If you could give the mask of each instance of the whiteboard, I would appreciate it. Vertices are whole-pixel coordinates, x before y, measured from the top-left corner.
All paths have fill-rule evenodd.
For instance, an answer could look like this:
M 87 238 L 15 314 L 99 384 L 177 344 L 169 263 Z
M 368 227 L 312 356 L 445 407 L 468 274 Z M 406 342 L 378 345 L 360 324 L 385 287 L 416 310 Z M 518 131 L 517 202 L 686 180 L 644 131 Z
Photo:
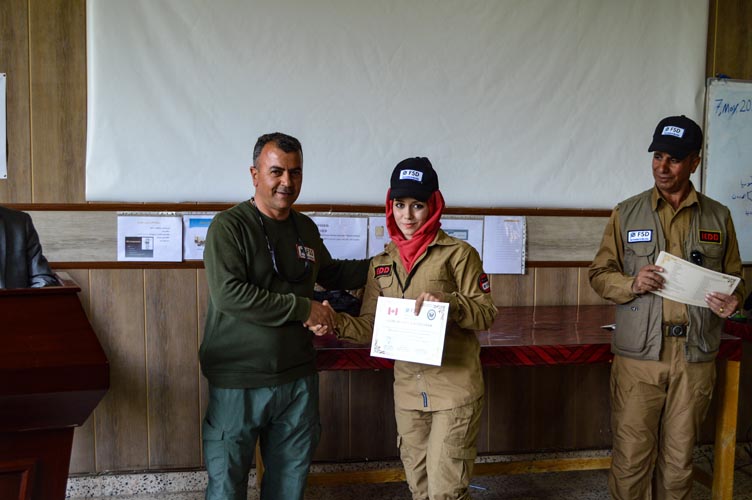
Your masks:
M 255 140 L 261 134 L 279 130 L 300 138 L 304 151 L 304 181 L 299 203 L 383 204 L 391 168 L 409 156 L 429 156 L 439 174 L 442 192 L 449 205 L 479 207 L 608 208 L 653 184 L 647 150 L 656 123 L 665 116 L 684 114 L 700 120 L 704 98 L 708 0 L 193 0 L 98 0 L 87 2 L 87 119 L 86 198 L 90 201 L 230 202 L 248 198 L 253 191 L 248 169 Z
M 704 187 L 704 193 L 722 203 L 730 209 L 738 237 L 743 263 L 752 263 L 752 82 L 748 81 L 721 79 L 708 79 L 705 132 Z

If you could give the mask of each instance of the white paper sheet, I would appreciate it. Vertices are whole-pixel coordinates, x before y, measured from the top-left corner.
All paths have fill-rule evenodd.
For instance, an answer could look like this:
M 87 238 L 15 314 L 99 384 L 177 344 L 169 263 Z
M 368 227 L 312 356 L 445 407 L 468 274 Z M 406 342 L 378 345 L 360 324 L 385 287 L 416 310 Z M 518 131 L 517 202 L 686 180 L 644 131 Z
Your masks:
M 447 234 L 456 238 L 467 242 L 477 250 L 482 260 L 483 256 L 483 219 L 453 218 L 441 218 L 441 227 Z
M 189 214 L 183 213 L 183 256 L 184 260 L 203 260 L 203 255 L 208 228 L 213 218 L 216 213 L 201 213 Z
M 665 268 L 661 274 L 665 279 L 663 290 L 651 292 L 662 297 L 679 302 L 700 307 L 709 307 L 704 299 L 705 295 L 710 292 L 720 292 L 726 294 L 731 294 L 740 282 L 740 278 L 710 270 L 687 261 L 661 250 L 655 265 Z
M 386 227 L 386 220 L 385 216 L 373 216 L 368 218 L 368 256 L 372 257 L 381 253 L 389 242 L 391 241 Z
M 324 216 L 314 216 L 312 218 L 317 225 L 322 238 L 332 257 L 336 259 L 365 259 L 367 256 L 367 230 L 368 220 L 364 217 L 346 217 Z
M 484 221 L 483 258 L 483 265 L 485 272 L 496 274 L 525 274 L 526 220 L 524 216 L 485 216 Z
M 449 304 L 437 302 L 423 302 L 419 316 L 414 314 L 415 300 L 384 297 L 379 297 L 375 316 L 371 352 L 371 356 L 440 366 L 442 357 Z
M 144 261 L 167 262 L 182 262 L 182 217 L 174 213 L 119 213 L 117 220 L 117 247 L 118 261 Z

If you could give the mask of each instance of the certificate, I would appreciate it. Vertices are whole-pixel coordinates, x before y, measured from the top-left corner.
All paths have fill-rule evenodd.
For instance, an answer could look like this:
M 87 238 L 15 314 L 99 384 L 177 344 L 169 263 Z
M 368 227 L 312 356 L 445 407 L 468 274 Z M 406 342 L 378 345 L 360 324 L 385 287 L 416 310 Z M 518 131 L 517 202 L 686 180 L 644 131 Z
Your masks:
M 718 292 L 726 294 L 731 294 L 739 283 L 740 278 L 710 270 L 687 261 L 668 253 L 661 251 L 655 264 L 663 268 L 664 272 L 660 273 L 665 279 L 663 289 L 651 292 L 662 297 L 686 304 L 701 307 L 709 307 L 704 299 L 706 294 L 710 292 Z
M 376 310 L 371 350 L 371 356 L 440 366 L 442 357 L 449 304 L 441 302 L 423 302 L 419 315 L 415 316 L 415 300 L 379 297 Z

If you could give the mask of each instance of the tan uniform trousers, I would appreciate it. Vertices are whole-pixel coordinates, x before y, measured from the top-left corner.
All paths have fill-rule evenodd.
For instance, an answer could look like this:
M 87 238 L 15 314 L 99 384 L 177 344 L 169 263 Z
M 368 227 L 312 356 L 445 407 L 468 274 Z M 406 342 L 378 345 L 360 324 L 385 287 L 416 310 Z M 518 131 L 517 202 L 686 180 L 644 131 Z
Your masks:
M 442 411 L 427 411 L 395 409 L 395 414 L 398 433 L 398 445 L 406 476 L 413 500 L 449 500 L 470 499 L 469 484 L 477 451 L 476 442 L 480 426 L 480 417 L 484 398 L 480 399 L 467 405 Z
M 609 489 L 613 498 L 620 500 L 689 499 L 692 485 L 692 457 L 697 434 L 709 407 L 716 375 L 714 362 L 687 363 L 683 351 L 685 338 L 665 337 L 659 361 L 637 360 L 615 355 L 611 372 L 611 394 L 613 447 L 612 462 L 609 478 Z

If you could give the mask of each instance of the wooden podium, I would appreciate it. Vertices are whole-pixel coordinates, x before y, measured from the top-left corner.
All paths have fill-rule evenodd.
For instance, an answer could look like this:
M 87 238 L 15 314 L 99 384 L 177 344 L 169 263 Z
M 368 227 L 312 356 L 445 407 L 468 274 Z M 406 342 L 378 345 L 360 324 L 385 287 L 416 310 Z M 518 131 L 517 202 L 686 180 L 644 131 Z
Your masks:
M 0 290 L 0 499 L 39 500 L 64 499 L 67 481 L 74 427 L 83 424 L 104 395 L 109 385 L 109 368 L 107 359 L 76 295 L 80 290 L 73 281 L 63 280 L 63 286 L 34 289 Z

